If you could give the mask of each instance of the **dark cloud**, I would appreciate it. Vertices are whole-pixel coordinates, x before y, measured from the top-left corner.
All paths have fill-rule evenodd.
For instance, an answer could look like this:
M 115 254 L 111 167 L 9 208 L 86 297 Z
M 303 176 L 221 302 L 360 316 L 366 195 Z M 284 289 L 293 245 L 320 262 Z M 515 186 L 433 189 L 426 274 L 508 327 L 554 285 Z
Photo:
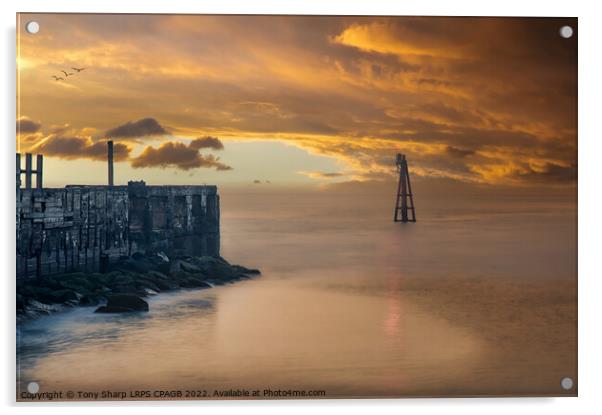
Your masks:
M 17 134 L 29 134 L 38 132 L 41 128 L 41 124 L 31 120 L 26 117 L 22 117 L 16 120 L 16 128 Z
M 107 160 L 107 145 L 105 141 L 95 142 L 89 139 L 75 136 L 49 136 L 33 148 L 33 152 L 47 156 L 65 159 L 82 159 L 103 160 Z M 121 143 L 115 143 L 113 148 L 115 161 L 122 161 L 127 159 L 130 151 L 129 147 Z
M 157 148 L 150 146 L 146 147 L 138 157 L 132 159 L 131 165 L 135 168 L 153 167 L 166 168 L 170 167 L 182 170 L 188 170 L 203 167 L 210 168 L 214 168 L 219 171 L 231 170 L 231 167 L 219 161 L 220 160 L 212 155 L 201 155 L 197 149 L 179 142 L 170 142 L 163 143 Z
M 155 118 L 146 118 L 136 121 L 131 121 L 109 130 L 104 135 L 109 138 L 138 138 L 148 136 L 159 136 L 168 134 L 164 127 L 163 128 Z
M 223 150 L 224 146 L 222 142 L 216 137 L 207 136 L 205 137 L 201 137 L 193 140 L 189 145 L 191 148 L 195 149 L 210 148 L 216 150 Z

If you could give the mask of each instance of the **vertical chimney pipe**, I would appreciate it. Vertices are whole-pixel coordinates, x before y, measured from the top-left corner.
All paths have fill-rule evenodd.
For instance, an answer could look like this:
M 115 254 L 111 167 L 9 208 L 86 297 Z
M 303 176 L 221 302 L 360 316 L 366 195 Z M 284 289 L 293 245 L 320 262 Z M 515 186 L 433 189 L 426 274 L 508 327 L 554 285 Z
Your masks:
M 107 142 L 108 148 L 108 156 L 108 185 L 113 187 L 114 183 L 114 176 L 113 155 L 113 141 L 109 141 Z

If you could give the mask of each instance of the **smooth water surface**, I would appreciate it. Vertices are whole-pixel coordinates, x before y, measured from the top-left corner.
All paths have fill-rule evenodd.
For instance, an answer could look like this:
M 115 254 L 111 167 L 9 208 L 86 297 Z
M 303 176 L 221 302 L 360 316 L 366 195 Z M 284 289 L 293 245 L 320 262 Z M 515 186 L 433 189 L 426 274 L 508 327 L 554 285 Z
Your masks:
M 262 277 L 212 289 L 172 292 L 149 298 L 151 312 L 128 315 L 93 314 L 94 308 L 78 308 L 22 324 L 18 329 L 18 384 L 22 389 L 31 379 L 40 383 L 41 391 L 60 390 L 91 391 L 114 390 L 185 390 L 272 389 L 325 390 L 327 397 L 354 396 L 564 394 L 559 381 L 565 376 L 576 377 L 576 219 L 574 203 L 539 198 L 505 198 L 425 199 L 417 204 L 417 224 L 393 224 L 391 200 L 370 195 L 329 192 L 254 191 L 240 192 L 224 190 L 222 194 L 222 255 L 232 262 L 262 269 Z

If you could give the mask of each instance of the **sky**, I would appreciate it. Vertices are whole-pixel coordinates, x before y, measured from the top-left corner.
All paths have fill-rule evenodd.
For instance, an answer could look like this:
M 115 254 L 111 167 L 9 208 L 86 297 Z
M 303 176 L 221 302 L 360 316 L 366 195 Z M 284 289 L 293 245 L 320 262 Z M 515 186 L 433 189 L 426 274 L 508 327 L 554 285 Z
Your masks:
M 115 141 L 116 184 L 142 179 L 151 184 L 190 184 L 317 185 L 385 182 L 395 180 L 395 154 L 406 153 L 412 175 L 419 180 L 493 187 L 552 188 L 577 183 L 577 19 L 512 18 L 151 15 L 20 14 L 17 29 L 17 151 L 45 154 L 45 186 L 84 183 L 106 183 L 106 140 Z M 567 23 L 576 30 L 571 39 L 559 37 L 559 28 Z M 41 29 L 35 36 L 26 32 L 25 22 L 38 21 Z

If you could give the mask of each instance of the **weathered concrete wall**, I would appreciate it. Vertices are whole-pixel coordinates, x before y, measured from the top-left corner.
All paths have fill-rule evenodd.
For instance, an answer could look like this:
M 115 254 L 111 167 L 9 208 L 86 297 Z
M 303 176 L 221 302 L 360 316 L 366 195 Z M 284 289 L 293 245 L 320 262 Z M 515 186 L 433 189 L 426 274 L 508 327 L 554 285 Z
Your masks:
M 206 255 L 219 255 L 219 197 L 216 186 L 147 186 L 142 182 L 131 182 L 126 186 L 70 186 L 60 189 L 17 189 L 17 209 L 16 213 L 17 229 L 16 241 L 17 249 L 17 278 L 34 277 L 78 270 L 96 271 L 104 267 L 106 263 L 137 252 L 162 251 L 169 255 L 185 254 Z
M 161 251 L 175 255 L 183 253 L 198 255 L 219 255 L 220 240 L 219 227 L 220 212 L 219 207 L 219 199 L 216 186 L 146 186 L 139 182 L 130 182 L 128 187 L 129 207 L 129 238 L 131 253 L 138 250 L 145 251 Z

